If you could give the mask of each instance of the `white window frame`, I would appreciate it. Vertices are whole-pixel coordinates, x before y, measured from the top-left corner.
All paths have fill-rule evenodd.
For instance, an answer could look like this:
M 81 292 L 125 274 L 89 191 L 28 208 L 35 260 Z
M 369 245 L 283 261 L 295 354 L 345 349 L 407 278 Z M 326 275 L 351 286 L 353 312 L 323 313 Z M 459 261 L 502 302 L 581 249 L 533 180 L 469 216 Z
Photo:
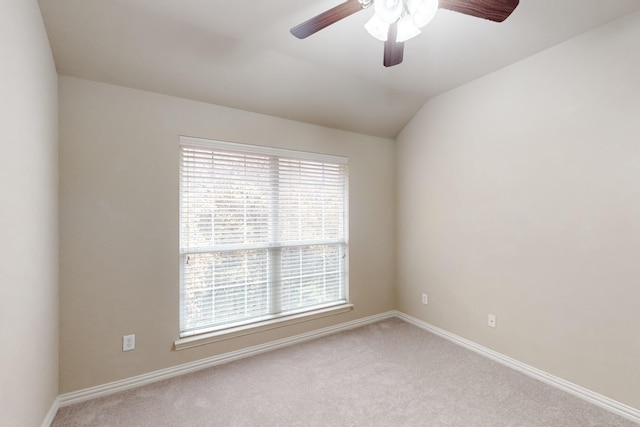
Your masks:
M 340 243 L 340 264 L 342 273 L 340 280 L 341 294 L 338 300 L 286 312 L 273 312 L 262 316 L 230 323 L 216 324 L 195 329 L 189 329 L 183 330 L 183 294 L 186 258 L 192 252 L 183 246 L 182 226 L 183 220 L 182 216 L 183 206 L 182 171 L 180 173 L 180 282 L 180 339 L 175 342 L 176 349 L 186 348 L 218 340 L 223 335 L 225 340 L 230 335 L 242 335 L 280 326 L 284 324 L 296 323 L 347 311 L 354 307 L 349 303 L 348 266 L 348 197 L 348 161 L 347 157 L 280 149 L 268 147 L 180 136 L 180 163 L 182 168 L 182 153 L 183 147 L 248 154 L 266 155 L 274 159 L 290 159 L 326 163 L 340 165 L 344 168 L 344 202 L 343 209 L 344 215 L 342 226 L 344 230 L 344 234 Z M 274 242 L 268 242 L 268 250 L 277 252 L 284 248 L 294 247 Z M 270 275 L 270 281 L 279 276 L 277 270 L 274 275 Z M 214 246 L 210 253 L 219 252 Z

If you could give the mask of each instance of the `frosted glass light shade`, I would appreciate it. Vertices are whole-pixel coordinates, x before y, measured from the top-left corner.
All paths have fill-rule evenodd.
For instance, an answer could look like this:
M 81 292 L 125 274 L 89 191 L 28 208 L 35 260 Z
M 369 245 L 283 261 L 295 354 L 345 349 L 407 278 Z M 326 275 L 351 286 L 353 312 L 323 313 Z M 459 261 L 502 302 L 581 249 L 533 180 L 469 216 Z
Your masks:
M 415 11 L 412 11 L 413 21 L 416 27 L 421 28 L 425 26 L 433 19 L 437 12 L 439 7 L 439 3 L 438 0 L 419 0 L 415 5 Z
M 403 42 L 416 36 L 421 33 L 420 29 L 414 24 L 413 16 L 405 16 L 398 21 L 396 41 L 399 42 Z
M 375 15 L 382 21 L 388 24 L 396 22 L 400 17 L 402 13 L 403 9 L 403 0 L 376 0 L 374 4 Z
M 371 36 L 379 40 L 383 41 L 387 41 L 389 28 L 389 24 L 383 21 L 378 18 L 377 14 L 374 14 L 372 18 L 365 24 L 365 28 Z

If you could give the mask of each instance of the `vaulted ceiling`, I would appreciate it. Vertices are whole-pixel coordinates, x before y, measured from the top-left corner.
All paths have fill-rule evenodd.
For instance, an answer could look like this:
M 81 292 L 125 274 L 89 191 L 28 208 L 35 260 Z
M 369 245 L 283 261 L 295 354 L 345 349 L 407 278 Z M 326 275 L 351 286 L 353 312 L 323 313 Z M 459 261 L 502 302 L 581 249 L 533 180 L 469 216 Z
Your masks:
M 363 27 L 373 12 L 371 8 L 357 13 L 303 40 L 298 40 L 289 33 L 290 28 L 338 4 L 342 0 L 39 0 L 59 74 L 141 89 L 356 132 L 393 138 L 428 99 L 534 54 L 614 19 L 640 10 L 640 0 L 524 0 L 504 23 L 496 23 L 441 9 L 419 37 L 406 41 L 403 64 L 385 69 L 382 64 L 383 43 L 370 36 Z

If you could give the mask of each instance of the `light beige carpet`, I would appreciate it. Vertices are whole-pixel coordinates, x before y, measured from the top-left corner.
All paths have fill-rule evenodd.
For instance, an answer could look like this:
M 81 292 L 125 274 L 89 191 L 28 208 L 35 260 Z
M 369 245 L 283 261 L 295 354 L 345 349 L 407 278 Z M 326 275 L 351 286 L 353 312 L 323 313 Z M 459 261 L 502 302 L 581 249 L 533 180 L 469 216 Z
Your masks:
M 639 425 L 503 366 L 398 319 L 385 321 L 131 390 L 60 409 L 53 423 L 53 427 L 88 426 L 428 426 L 493 427 L 503 426 L 586 427 L 630 427 Z

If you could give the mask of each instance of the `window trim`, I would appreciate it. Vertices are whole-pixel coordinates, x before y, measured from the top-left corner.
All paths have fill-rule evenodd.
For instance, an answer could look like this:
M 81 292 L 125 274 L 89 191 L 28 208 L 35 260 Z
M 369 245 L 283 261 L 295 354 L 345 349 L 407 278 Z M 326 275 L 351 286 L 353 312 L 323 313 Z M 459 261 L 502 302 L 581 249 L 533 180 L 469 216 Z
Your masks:
M 347 214 L 343 225 L 344 229 L 344 241 L 346 253 L 346 261 L 344 267 L 344 299 L 288 312 L 284 314 L 268 314 L 263 317 L 250 319 L 233 323 L 229 323 L 191 331 L 179 331 L 179 337 L 174 343 L 175 350 L 180 350 L 219 341 L 321 318 L 351 311 L 354 307 L 349 298 L 349 217 L 348 212 L 349 194 L 347 186 L 345 206 Z M 311 161 L 341 164 L 348 167 L 348 157 L 277 148 L 240 143 L 206 139 L 187 136 L 179 136 L 180 147 L 184 145 L 196 148 L 227 150 L 234 152 L 242 151 L 246 153 L 279 157 L 291 158 L 304 161 Z M 180 288 L 182 288 L 183 272 L 181 266 L 180 277 Z M 332 242 L 319 241 L 305 243 L 305 245 L 311 243 L 323 244 Z M 185 252 L 179 250 L 179 256 L 182 264 L 182 258 Z M 182 304 L 180 303 L 178 312 L 182 313 Z M 289 247 L 292 245 L 284 245 L 281 247 Z
M 335 315 L 346 313 L 354 309 L 354 305 L 350 303 L 337 303 L 337 304 L 322 308 L 310 311 L 306 311 L 286 316 L 281 316 L 259 322 L 255 322 L 243 325 L 185 337 L 174 341 L 174 349 L 178 351 L 252 334 L 301 323 Z

